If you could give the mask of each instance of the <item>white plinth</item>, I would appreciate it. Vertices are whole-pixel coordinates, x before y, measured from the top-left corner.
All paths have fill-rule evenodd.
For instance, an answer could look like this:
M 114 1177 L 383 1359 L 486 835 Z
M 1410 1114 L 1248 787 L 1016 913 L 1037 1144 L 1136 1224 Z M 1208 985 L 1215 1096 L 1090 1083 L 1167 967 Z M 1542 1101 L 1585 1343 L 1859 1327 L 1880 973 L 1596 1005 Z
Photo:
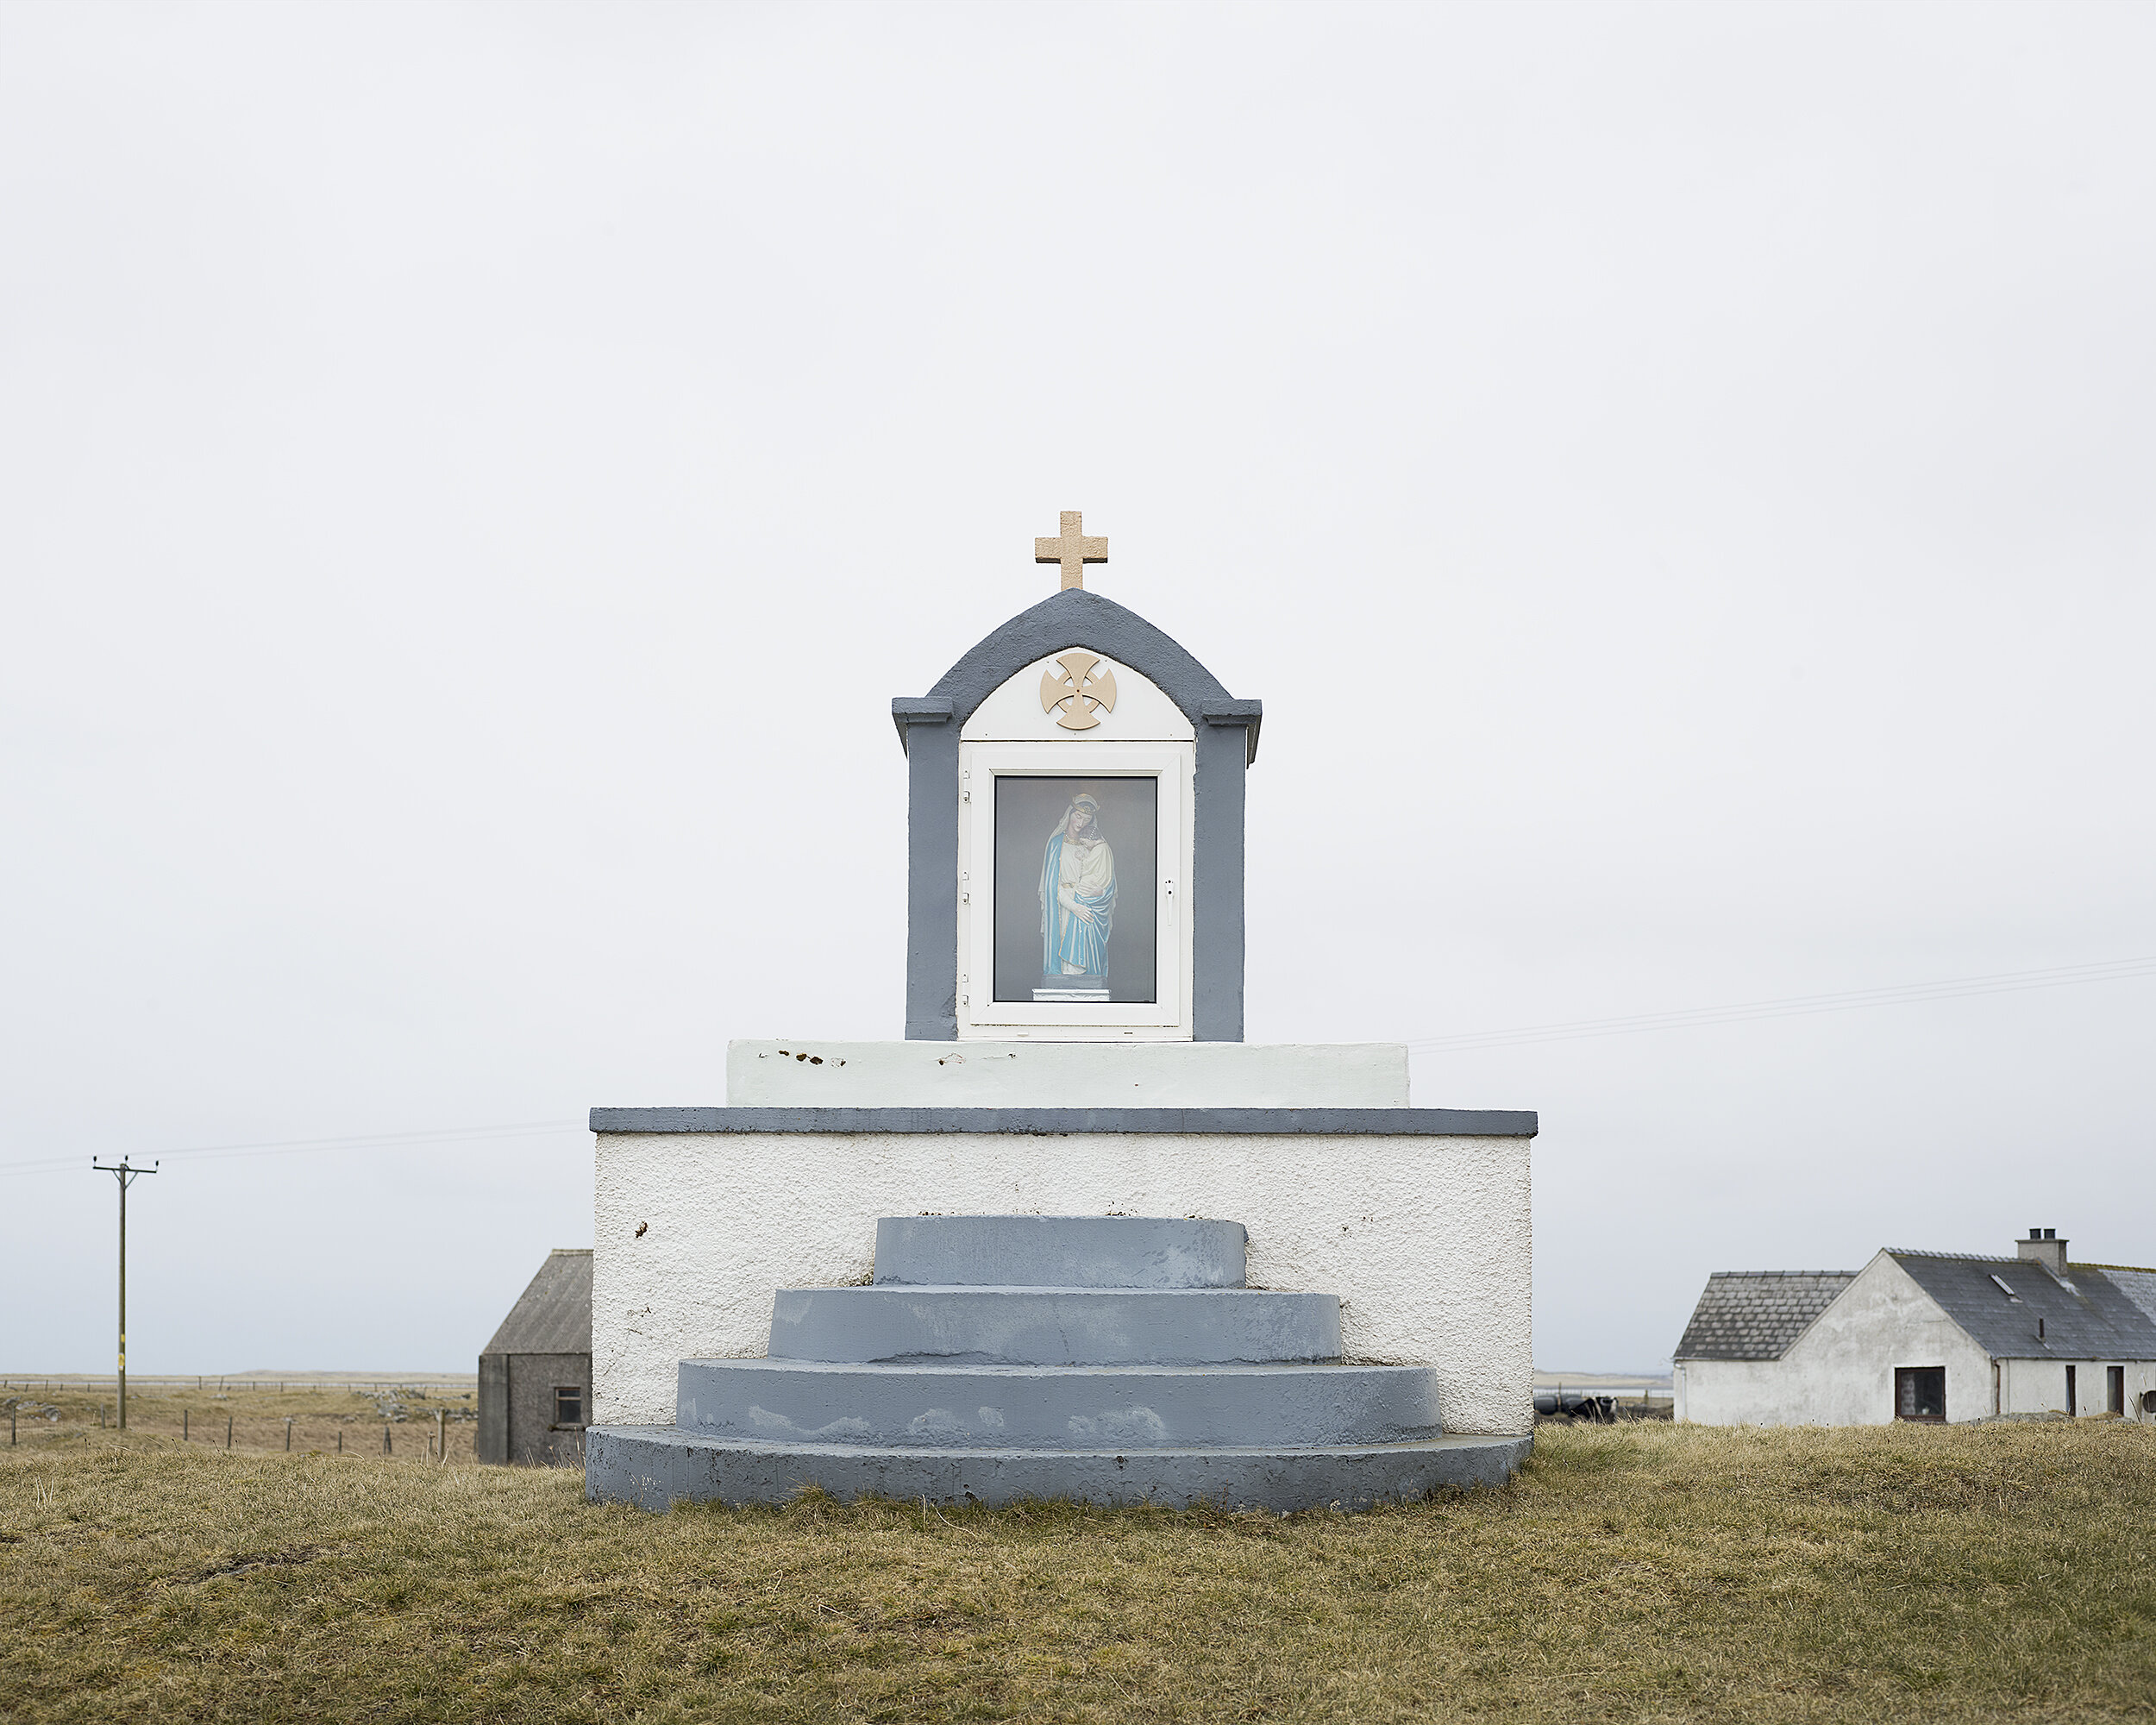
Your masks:
M 1254 1286 L 1338 1294 L 1346 1357 L 1368 1363 L 1430 1364 L 1439 1372 L 1445 1430 L 1470 1433 L 1523 1433 L 1532 1426 L 1530 1140 L 1526 1138 L 1176 1136 L 1163 1134 L 604 1134 L 598 1140 L 593 1328 L 597 1419 L 606 1423 L 671 1423 L 678 1362 L 687 1357 L 755 1357 L 766 1352 L 775 1289 L 861 1282 L 872 1273 L 876 1218 L 922 1212 L 1199 1216 L 1242 1221 L 1250 1233 L 1250 1275 Z
M 593 1320 L 595 1417 L 605 1424 L 667 1425 L 674 1420 L 677 1365 L 686 1358 L 756 1358 L 767 1350 L 775 1289 L 864 1282 L 872 1275 L 877 1218 L 926 1214 L 1126 1214 L 1232 1220 L 1248 1229 L 1250 1285 L 1339 1295 L 1345 1358 L 1369 1364 L 1429 1365 L 1438 1372 L 1445 1431 L 1495 1436 L 1528 1432 L 1532 1423 L 1531 1115 L 1407 1109 L 1406 1051 L 1400 1044 L 1274 1047 L 1229 1044 L 853 1043 L 783 1040 L 730 1044 L 727 1108 L 598 1109 Z M 973 1110 L 998 1110 L 990 1131 Z

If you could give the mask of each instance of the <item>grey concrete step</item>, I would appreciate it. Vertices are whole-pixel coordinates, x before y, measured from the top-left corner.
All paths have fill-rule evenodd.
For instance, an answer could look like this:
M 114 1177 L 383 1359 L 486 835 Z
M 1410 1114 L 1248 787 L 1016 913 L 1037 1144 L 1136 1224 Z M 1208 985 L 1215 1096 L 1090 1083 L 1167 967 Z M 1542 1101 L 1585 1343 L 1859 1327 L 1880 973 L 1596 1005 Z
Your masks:
M 1241 1288 L 1245 1281 L 1246 1236 L 1241 1223 L 1175 1218 L 953 1215 L 882 1218 L 877 1225 L 874 1280 L 880 1284 L 1162 1288 Z
M 1442 1434 L 1436 1373 L 1420 1366 L 981 1367 L 857 1365 L 771 1359 L 683 1360 L 678 1370 L 677 1423 L 681 1428 L 730 1439 L 899 1447 L 1126 1448 L 1382 1444 L 1426 1440 Z
M 954 1364 L 1077 1364 L 1303 1362 L 1338 1360 L 1341 1349 L 1338 1302 L 1332 1295 L 1232 1289 L 1158 1289 L 874 1286 L 783 1289 L 775 1294 L 768 1354 L 774 1358 L 849 1362 L 937 1361 Z
M 1243 1446 L 1140 1450 L 1096 1447 L 1064 1450 L 897 1448 L 727 1440 L 674 1427 L 595 1426 L 586 1431 L 586 1494 L 593 1501 L 626 1501 L 655 1511 L 681 1502 L 782 1504 L 813 1485 L 843 1501 L 864 1496 L 906 1502 L 998 1505 L 1030 1500 L 1069 1499 L 1104 1505 L 1218 1506 L 1287 1510 L 1327 1507 L 1357 1510 L 1382 1502 L 1418 1500 L 1437 1489 L 1501 1485 L 1529 1456 L 1532 1436 L 1440 1437 L 1408 1444 L 1273 1448 Z

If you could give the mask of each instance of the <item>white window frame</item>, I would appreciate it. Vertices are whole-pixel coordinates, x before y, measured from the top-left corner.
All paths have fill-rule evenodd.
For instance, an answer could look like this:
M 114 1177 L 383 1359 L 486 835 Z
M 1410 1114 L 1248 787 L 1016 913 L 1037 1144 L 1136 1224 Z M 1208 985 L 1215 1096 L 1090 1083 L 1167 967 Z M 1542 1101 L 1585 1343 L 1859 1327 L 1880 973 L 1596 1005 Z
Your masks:
M 1194 809 L 1194 742 L 961 742 L 960 755 L 957 1032 L 960 1039 L 1118 1040 L 1192 1040 L 1192 948 L 1189 893 Z M 1156 1000 L 1150 1003 L 996 1002 L 993 994 L 994 795 L 997 779 L 1017 776 L 1155 778 L 1156 791 Z

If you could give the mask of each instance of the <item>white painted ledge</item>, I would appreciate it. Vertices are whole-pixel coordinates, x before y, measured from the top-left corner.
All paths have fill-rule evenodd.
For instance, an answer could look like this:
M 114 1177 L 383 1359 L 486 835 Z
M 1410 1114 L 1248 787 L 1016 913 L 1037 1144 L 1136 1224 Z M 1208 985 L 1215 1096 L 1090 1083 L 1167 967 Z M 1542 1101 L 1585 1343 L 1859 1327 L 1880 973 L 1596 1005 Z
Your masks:
M 727 1101 L 732 1107 L 1196 1107 L 1395 1108 L 1408 1107 L 1408 1063 L 1405 1044 L 1262 1045 L 1236 1043 L 895 1042 L 833 1042 L 808 1039 L 734 1040 L 727 1051 Z

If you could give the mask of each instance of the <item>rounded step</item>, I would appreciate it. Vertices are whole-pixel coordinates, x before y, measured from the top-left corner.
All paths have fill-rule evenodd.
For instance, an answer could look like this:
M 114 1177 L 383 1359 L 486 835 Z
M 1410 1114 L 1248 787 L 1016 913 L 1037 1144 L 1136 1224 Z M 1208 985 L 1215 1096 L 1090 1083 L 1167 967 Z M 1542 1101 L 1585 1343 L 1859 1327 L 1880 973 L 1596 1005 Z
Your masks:
M 1059 1448 L 1384 1444 L 1424 1440 L 1442 1434 L 1436 1373 L 1420 1366 L 1242 1366 L 1073 1368 L 849 1365 L 771 1359 L 683 1360 L 678 1371 L 677 1422 L 683 1429 L 744 1440 L 897 1446 Z
M 1197 1219 L 1010 1215 L 883 1217 L 877 1225 L 874 1281 L 881 1284 L 1240 1289 L 1245 1283 L 1246 1234 L 1241 1223 Z
M 586 1491 L 592 1501 L 625 1501 L 657 1512 L 683 1502 L 782 1505 L 813 1486 L 840 1498 L 1000 1505 L 1027 1501 L 1067 1499 L 1103 1505 L 1358 1509 L 1385 1502 L 1420 1500 L 1435 1490 L 1502 1485 L 1532 1452 L 1531 1435 L 1441 1437 L 1404 1445 L 1134 1450 L 902 1449 L 731 1440 L 671 1427 L 594 1426 L 586 1431 Z
M 933 1361 L 953 1364 L 1069 1365 L 1338 1361 L 1341 1350 L 1338 1300 L 1332 1295 L 1215 1289 L 881 1286 L 783 1289 L 775 1295 L 768 1352 L 773 1358 L 840 1362 Z

